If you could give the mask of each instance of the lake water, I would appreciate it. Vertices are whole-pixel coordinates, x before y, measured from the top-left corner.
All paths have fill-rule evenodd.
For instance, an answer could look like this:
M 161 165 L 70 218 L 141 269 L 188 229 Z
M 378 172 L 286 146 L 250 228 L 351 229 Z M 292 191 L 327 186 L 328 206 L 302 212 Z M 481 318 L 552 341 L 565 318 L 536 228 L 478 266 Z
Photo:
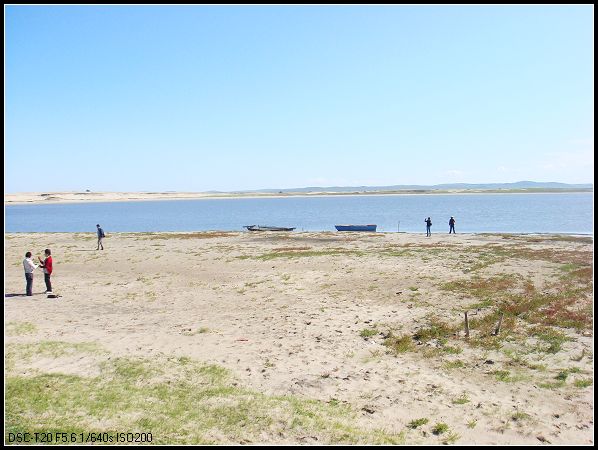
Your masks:
M 203 231 L 208 230 L 241 231 L 245 225 L 267 225 L 296 227 L 296 231 L 335 231 L 334 224 L 377 224 L 380 232 L 425 232 L 424 218 L 430 216 L 433 222 L 432 233 L 447 233 L 450 215 L 456 218 L 456 232 L 554 233 L 593 234 L 593 193 L 539 194 L 386 195 L 309 197 L 216 199 L 32 205 L 5 205 L 5 232 L 95 232 L 95 224 L 100 223 L 106 232 L 177 231 Z

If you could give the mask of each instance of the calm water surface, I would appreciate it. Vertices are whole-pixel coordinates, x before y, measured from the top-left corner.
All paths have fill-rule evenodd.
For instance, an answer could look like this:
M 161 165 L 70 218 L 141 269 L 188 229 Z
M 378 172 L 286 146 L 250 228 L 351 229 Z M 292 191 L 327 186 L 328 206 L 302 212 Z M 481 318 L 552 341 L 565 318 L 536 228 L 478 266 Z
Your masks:
M 244 225 L 268 225 L 296 227 L 297 231 L 334 231 L 334 224 L 378 224 L 378 231 L 425 232 L 424 218 L 430 216 L 433 223 L 432 232 L 447 233 L 450 215 L 456 218 L 456 232 L 556 233 L 593 234 L 593 193 L 548 194 L 472 194 L 448 195 L 361 196 L 219 199 L 32 205 L 5 205 L 5 232 L 95 232 L 97 222 L 108 232 L 242 230 Z

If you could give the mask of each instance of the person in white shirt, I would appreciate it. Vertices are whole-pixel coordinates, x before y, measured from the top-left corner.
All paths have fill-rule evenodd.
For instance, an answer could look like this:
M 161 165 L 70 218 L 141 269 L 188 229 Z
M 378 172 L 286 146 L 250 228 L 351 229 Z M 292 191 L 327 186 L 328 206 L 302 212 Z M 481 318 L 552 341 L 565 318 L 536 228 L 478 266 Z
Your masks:
M 26 296 L 32 296 L 33 276 L 34 269 L 38 267 L 33 261 L 31 252 L 27 252 L 23 261 L 24 271 L 25 269 L 26 287 Z

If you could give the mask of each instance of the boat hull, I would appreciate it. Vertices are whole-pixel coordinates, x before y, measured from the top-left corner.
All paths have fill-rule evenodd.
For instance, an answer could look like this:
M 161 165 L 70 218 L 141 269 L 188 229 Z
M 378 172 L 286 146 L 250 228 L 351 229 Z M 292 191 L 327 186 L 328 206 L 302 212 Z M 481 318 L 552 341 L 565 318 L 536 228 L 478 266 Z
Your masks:
M 296 228 L 292 227 L 282 227 L 266 226 L 253 225 L 249 226 L 245 226 L 244 228 L 247 228 L 248 231 L 292 231 Z
M 377 225 L 373 224 L 369 224 L 367 225 L 335 225 L 336 230 L 339 231 L 358 231 L 375 232 L 377 227 Z

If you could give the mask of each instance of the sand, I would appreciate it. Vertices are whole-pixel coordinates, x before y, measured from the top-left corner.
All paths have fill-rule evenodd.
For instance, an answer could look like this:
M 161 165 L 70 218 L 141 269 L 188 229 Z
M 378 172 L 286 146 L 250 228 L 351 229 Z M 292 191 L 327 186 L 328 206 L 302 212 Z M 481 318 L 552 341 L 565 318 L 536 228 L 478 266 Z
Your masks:
M 6 193 L 4 197 L 4 205 L 72 203 L 138 201 L 210 199 L 237 198 L 268 198 L 336 196 L 355 196 L 398 195 L 402 196 L 421 195 L 472 195 L 484 193 L 494 194 L 498 193 L 511 194 L 517 194 L 542 193 L 546 194 L 580 192 L 592 192 L 588 189 L 534 189 L 473 189 L 417 190 L 375 191 L 321 191 L 307 192 L 303 191 L 257 192 L 246 191 L 234 192 L 89 192 L 54 192 Z
M 405 433 L 407 443 L 437 444 L 447 437 L 432 433 L 432 425 L 445 422 L 453 433 L 451 442 L 462 444 L 593 444 L 593 385 L 580 387 L 574 382 L 593 378 L 593 335 L 590 329 L 558 328 L 568 339 L 557 352 L 518 352 L 519 358 L 507 350 L 531 348 L 533 339 L 521 343 L 505 340 L 498 349 L 474 347 L 461 329 L 444 342 L 415 342 L 415 350 L 394 354 L 384 343 L 389 334 L 412 336 L 436 320 L 460 326 L 465 310 L 475 313 L 473 293 L 446 289 L 446 283 L 505 275 L 528 280 L 538 291 L 553 289 L 564 264 L 555 254 L 592 262 L 592 239 L 564 240 L 552 237 L 447 234 L 365 233 L 292 233 L 208 232 L 200 233 L 111 233 L 105 240 L 105 251 L 97 251 L 94 233 L 5 233 L 5 324 L 33 324 L 33 332 L 10 333 L 5 326 L 5 345 L 53 341 L 98 344 L 113 357 L 172 355 L 182 356 L 228 368 L 242 385 L 268 395 L 293 395 L 309 399 L 344 402 L 358 412 L 361 426 Z M 99 372 L 94 358 L 36 358 L 16 365 L 23 377 L 38 372 L 96 376 Z M 45 248 L 52 248 L 55 270 L 52 283 L 59 299 L 46 299 L 42 271 L 35 272 L 34 297 L 26 298 L 22 262 L 26 250 L 40 256 Z M 496 261 L 489 260 L 485 250 L 496 248 L 514 252 Z M 567 380 L 557 387 L 547 387 L 564 370 L 569 370 Z M 407 425 L 417 418 L 429 418 L 429 424 L 411 430 Z M 514 250 L 526 249 L 548 257 L 525 258 Z M 500 371 L 522 376 L 500 381 Z M 479 315 L 492 310 L 492 306 L 484 306 Z M 444 348 L 459 349 L 460 353 L 445 352 Z
M 16 204 L 43 204 L 66 203 L 110 202 L 131 201 L 166 200 L 183 200 L 213 198 L 225 198 L 235 196 L 234 194 L 199 192 L 54 192 L 42 193 L 37 192 L 33 193 L 6 193 L 4 199 L 5 205 Z

